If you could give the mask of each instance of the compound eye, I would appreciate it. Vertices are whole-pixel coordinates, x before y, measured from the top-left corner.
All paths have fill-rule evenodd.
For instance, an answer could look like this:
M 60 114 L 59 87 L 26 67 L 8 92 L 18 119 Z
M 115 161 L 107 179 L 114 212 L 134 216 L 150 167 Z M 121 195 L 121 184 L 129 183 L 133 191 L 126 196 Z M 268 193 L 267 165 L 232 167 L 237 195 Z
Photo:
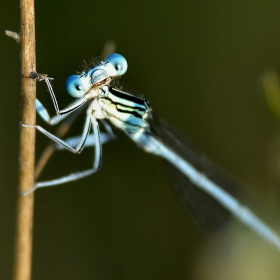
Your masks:
M 128 65 L 126 59 L 121 55 L 116 53 L 113 53 L 107 58 L 106 62 L 107 62 L 111 63 L 113 67 L 114 67 L 117 72 L 117 75 L 122 75 L 127 71 Z
M 69 94 L 73 97 L 75 98 L 79 98 L 83 96 L 86 92 L 86 91 L 79 76 L 77 75 L 73 75 L 69 77 L 66 82 L 66 89 Z

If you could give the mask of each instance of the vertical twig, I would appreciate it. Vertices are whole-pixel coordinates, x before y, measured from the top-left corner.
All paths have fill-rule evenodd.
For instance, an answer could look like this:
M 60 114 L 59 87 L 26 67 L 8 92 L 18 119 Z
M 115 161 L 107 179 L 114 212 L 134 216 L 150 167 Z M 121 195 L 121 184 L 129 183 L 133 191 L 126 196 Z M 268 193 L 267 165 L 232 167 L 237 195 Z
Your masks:
M 27 124 L 35 124 L 36 113 L 35 110 L 36 86 L 36 81 L 29 78 L 30 72 L 36 70 L 35 43 L 35 25 L 34 0 L 20 0 L 20 11 L 21 15 L 20 32 L 20 36 L 13 32 L 6 31 L 7 35 L 15 39 L 19 45 L 21 61 L 21 82 L 22 104 L 22 111 L 21 122 Z M 33 193 L 26 196 L 19 196 L 18 205 L 17 230 L 16 250 L 15 273 L 14 280 L 27 280 L 31 279 L 32 237 L 33 215 L 33 208 L 34 198 Z M 35 130 L 23 127 L 21 128 L 20 143 L 20 191 L 23 192 L 29 190 L 34 185 L 34 167 L 35 145 Z

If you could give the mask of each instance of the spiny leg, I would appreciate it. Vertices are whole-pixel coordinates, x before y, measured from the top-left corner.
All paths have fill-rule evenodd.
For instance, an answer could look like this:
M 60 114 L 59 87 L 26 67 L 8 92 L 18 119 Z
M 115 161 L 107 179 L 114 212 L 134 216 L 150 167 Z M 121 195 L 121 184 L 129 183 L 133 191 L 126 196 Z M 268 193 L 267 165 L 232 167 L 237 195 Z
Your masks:
M 36 110 L 43 120 L 50 124 L 50 125 L 54 125 L 58 123 L 65 118 L 68 114 L 62 115 L 57 115 L 51 118 L 47 110 L 37 98 L 35 102 Z M 36 73 L 38 72 L 33 71 L 32 73 L 31 71 L 30 77 L 35 79 L 39 81 L 45 81 L 47 85 L 49 91 L 52 97 L 52 101 L 54 102 L 53 100 L 53 96 L 54 94 L 50 81 L 54 79 L 50 77 L 49 78 L 47 74 Z M 55 102 L 57 105 L 57 102 L 55 98 Z
M 48 112 L 47 110 L 37 98 L 35 103 L 36 107 L 36 110 L 40 117 L 46 122 L 51 125 L 54 125 L 60 122 L 65 118 L 69 115 L 68 114 L 60 115 L 56 115 L 52 117 L 50 117 Z
M 77 99 L 69 105 L 62 110 L 59 109 L 58 103 L 53 90 L 52 86 L 50 82 L 51 77 L 50 79 L 47 75 L 41 74 L 34 72 L 34 77 L 39 81 L 45 81 L 52 99 L 53 104 L 55 108 L 57 115 L 53 117 L 50 117 L 48 112 L 47 110 L 37 98 L 36 101 L 36 109 L 38 113 L 44 121 L 45 121 L 51 125 L 54 125 L 58 123 L 64 119 L 68 115 L 76 110 L 86 103 L 88 99 L 87 98 L 83 96 L 83 97 Z
M 34 187 L 28 191 L 23 193 L 22 194 L 22 195 L 26 195 L 36 190 L 37 188 L 53 186 L 58 185 L 79 179 L 90 175 L 94 173 L 101 168 L 101 164 L 102 150 L 100 141 L 99 128 L 98 122 L 92 117 L 88 115 L 86 122 L 87 123 L 89 119 L 93 126 L 93 132 L 95 136 L 95 158 L 93 166 L 93 168 L 80 172 L 70 174 L 66 176 L 52 180 L 41 182 L 36 183 Z M 52 138 L 54 141 L 59 140 L 59 144 L 60 143 L 64 141 L 60 139 L 53 135 L 56 138 Z M 66 143 L 65 143 L 64 147 L 69 146 L 71 151 L 75 150 Z M 86 141 L 83 138 L 80 143 L 83 143 Z M 45 135 L 49 137 L 50 133 L 49 133 Z M 38 129 L 39 129 L 37 125 L 36 127 Z M 81 148 L 81 144 L 79 145 Z
M 57 150 L 65 150 L 66 148 L 60 144 L 54 144 L 52 140 L 51 142 L 45 149 L 41 155 L 36 165 L 34 177 L 37 179 L 50 158 L 53 153 Z M 55 135 L 61 138 L 66 134 L 77 117 L 85 109 L 80 108 L 69 116 L 59 127 Z M 101 144 L 111 141 L 116 139 L 116 135 L 111 127 L 106 121 L 102 119 L 102 123 L 106 129 L 107 133 L 100 133 L 100 140 Z M 64 141 L 72 147 L 76 147 L 80 143 L 81 135 L 69 138 Z M 93 133 L 92 133 L 87 136 L 84 147 L 88 147 L 95 146 L 95 137 Z
M 55 125 L 63 120 L 67 117 L 67 118 L 60 126 L 57 131 L 56 135 L 60 138 L 64 136 L 67 132 L 73 123 L 81 112 L 84 111 L 85 107 L 80 107 L 76 110 L 73 112 L 67 114 L 61 115 L 55 115 L 55 116 L 51 118 L 47 110 L 37 98 L 36 101 L 36 109 L 39 115 L 46 122 L 51 125 Z M 44 151 L 41 156 L 36 166 L 35 173 L 35 180 L 39 175 L 55 150 L 55 146 L 53 144 L 49 144 Z M 48 75 L 43 74 L 33 73 L 35 78 L 40 81 L 48 79 L 53 79 L 46 76 Z M 78 141 L 75 142 L 78 143 Z M 81 138 L 80 136 L 79 139 Z
M 37 125 L 32 125 L 22 124 L 23 127 L 26 127 L 35 128 L 45 135 L 46 136 L 55 142 L 64 146 L 65 148 L 74 153 L 80 153 L 82 150 L 84 146 L 84 144 L 88 135 L 91 123 L 91 117 L 89 114 L 86 118 L 86 119 L 82 135 L 80 139 L 80 141 L 75 148 L 71 146 L 63 140 L 49 132 L 42 127 Z
M 64 109 L 59 111 L 58 114 L 52 117 L 50 117 L 48 112 L 47 110 L 37 98 L 36 101 L 36 109 L 41 118 L 46 122 L 51 125 L 54 125 L 60 122 L 64 119 L 70 114 L 77 110 L 78 109 L 87 102 L 87 98 L 83 97 L 76 100 L 69 105 L 65 108 Z
M 61 145 L 54 145 L 53 141 L 51 141 L 51 142 L 45 149 L 41 155 L 36 165 L 34 177 L 35 179 L 36 180 L 40 174 L 47 163 L 51 156 L 54 152 L 57 146 L 64 147 Z M 72 123 L 76 120 L 80 113 L 84 111 L 84 110 L 83 106 L 68 116 L 65 121 L 62 122 L 62 123 L 57 130 L 55 134 L 57 136 L 62 139 L 67 132 L 68 132 L 71 127 Z M 81 136 L 79 136 L 74 145 L 69 144 L 73 147 L 77 146 L 80 140 Z M 88 141 L 87 139 L 86 142 Z
M 92 134 L 89 134 L 85 142 L 84 147 L 84 148 L 89 147 L 95 146 L 96 140 L 95 142 L 95 137 L 94 133 L 90 133 Z M 112 137 L 110 134 L 106 133 L 100 133 L 100 143 L 103 144 L 104 144 L 115 139 L 115 137 Z M 80 140 L 81 136 L 77 136 L 75 137 L 71 137 L 64 140 L 66 143 L 73 147 L 74 146 L 76 146 L 79 141 L 80 143 Z M 66 148 L 60 144 L 56 144 L 55 147 L 58 150 L 65 150 Z
M 48 78 L 46 78 L 44 79 L 47 85 L 49 91 L 51 95 L 52 100 L 56 111 L 57 115 L 63 115 L 68 114 L 76 110 L 89 100 L 84 96 L 81 97 L 77 99 L 72 103 L 65 108 L 61 110 L 59 108 L 58 103 L 56 98 L 52 87 L 50 82 Z
M 112 128 L 105 119 L 100 119 L 101 122 L 105 129 L 106 129 L 107 133 L 100 133 L 100 143 L 103 144 L 105 143 L 113 140 L 116 139 L 116 136 Z M 66 143 L 73 147 L 78 145 L 76 144 L 79 143 L 81 136 L 76 136 L 74 137 L 68 138 L 64 140 Z M 84 147 L 88 147 L 95 146 L 95 137 L 94 133 L 90 134 L 89 134 L 84 145 Z M 60 144 L 56 144 L 55 147 L 58 150 L 65 150 L 65 147 Z

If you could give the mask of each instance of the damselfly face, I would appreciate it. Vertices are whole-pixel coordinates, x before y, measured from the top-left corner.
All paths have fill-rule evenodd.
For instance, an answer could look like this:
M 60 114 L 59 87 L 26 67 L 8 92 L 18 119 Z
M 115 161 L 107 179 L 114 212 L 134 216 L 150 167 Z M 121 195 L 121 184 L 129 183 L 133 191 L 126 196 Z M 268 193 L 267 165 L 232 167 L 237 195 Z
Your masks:
M 77 98 L 84 96 L 87 92 L 93 88 L 100 88 L 104 86 L 104 85 L 108 85 L 113 77 L 120 76 L 124 74 L 127 70 L 128 65 L 126 59 L 122 55 L 114 53 L 107 58 L 105 62 L 101 62 L 101 64 L 92 68 L 85 72 L 80 75 L 74 75 L 70 76 L 66 82 L 66 90 L 72 97 Z

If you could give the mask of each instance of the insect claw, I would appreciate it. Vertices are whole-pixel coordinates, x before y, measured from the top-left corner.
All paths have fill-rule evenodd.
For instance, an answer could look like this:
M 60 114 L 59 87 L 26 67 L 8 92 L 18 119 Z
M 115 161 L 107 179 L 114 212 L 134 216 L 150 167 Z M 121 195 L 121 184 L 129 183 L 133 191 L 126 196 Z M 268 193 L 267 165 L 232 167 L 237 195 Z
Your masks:
M 48 77 L 48 75 L 46 74 L 38 73 L 34 71 L 33 70 L 30 74 L 30 78 L 37 79 L 38 81 L 49 80 L 54 80 L 54 78 Z
M 29 190 L 24 192 L 20 192 L 21 196 L 25 196 L 29 194 L 30 193 L 34 192 L 37 188 L 36 184 L 34 187 L 33 187 Z
M 20 125 L 23 127 L 27 127 L 36 128 L 36 125 L 32 125 L 24 124 L 20 122 Z

